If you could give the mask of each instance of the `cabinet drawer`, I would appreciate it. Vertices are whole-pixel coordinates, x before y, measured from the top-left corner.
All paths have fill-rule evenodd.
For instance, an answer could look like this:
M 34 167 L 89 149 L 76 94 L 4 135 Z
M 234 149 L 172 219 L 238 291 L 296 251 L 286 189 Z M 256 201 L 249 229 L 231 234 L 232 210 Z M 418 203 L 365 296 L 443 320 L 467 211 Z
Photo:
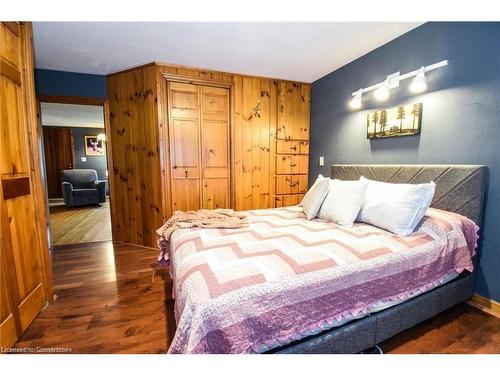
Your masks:
M 276 194 L 289 194 L 306 193 L 308 188 L 308 175 L 276 175 L 276 185 L 275 189 Z
M 276 154 L 303 154 L 307 155 L 309 152 L 309 141 L 287 141 L 277 140 L 276 143 Z
M 288 195 L 285 195 L 275 196 L 275 207 L 284 207 L 291 206 L 299 204 L 302 199 L 304 196 L 304 194 L 292 194 Z
M 276 174 L 307 174 L 308 170 L 308 155 L 276 155 Z

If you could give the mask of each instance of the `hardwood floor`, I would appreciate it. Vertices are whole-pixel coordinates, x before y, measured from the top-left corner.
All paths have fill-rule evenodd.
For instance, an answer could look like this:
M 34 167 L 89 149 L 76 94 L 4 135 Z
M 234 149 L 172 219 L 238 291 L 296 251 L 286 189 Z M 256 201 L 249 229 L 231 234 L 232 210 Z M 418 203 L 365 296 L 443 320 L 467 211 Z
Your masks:
M 58 298 L 42 312 L 23 336 L 17 346 L 70 347 L 73 353 L 159 353 L 166 352 L 175 331 L 175 323 L 173 319 L 173 301 L 171 297 L 171 281 L 158 277 L 152 282 L 153 268 L 156 264 L 156 250 L 109 242 L 59 247 L 53 250 L 52 256 L 54 279 L 54 290 Z
M 111 221 L 110 216 L 109 201 L 100 205 L 89 206 L 68 208 L 63 204 L 57 205 L 50 204 L 51 245 L 53 246 L 104 241 L 109 241 L 112 239 L 111 230 Z
M 59 347 L 70 348 L 73 353 L 165 353 L 175 333 L 175 321 L 173 315 L 174 303 L 171 294 L 171 281 L 168 276 L 152 278 L 157 255 L 155 250 L 130 245 L 106 243 L 99 243 L 59 247 L 53 250 L 52 258 L 54 275 L 54 288 L 58 298 L 42 312 L 29 328 L 17 345 L 19 347 Z M 462 304 L 380 344 L 385 353 L 500 353 L 500 320 L 466 304 Z

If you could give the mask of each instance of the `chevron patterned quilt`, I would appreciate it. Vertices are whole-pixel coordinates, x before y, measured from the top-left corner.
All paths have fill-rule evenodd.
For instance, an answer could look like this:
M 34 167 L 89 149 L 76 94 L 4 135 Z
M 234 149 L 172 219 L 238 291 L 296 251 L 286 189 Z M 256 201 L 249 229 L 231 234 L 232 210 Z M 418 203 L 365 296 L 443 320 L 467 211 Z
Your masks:
M 176 230 L 171 237 L 170 258 L 170 271 L 174 284 L 177 331 L 168 353 L 258 353 L 277 347 L 330 328 L 345 320 L 358 318 L 372 311 L 381 302 L 399 302 L 438 286 L 452 272 L 472 271 L 478 228 L 473 221 L 454 213 L 430 209 L 414 233 L 405 238 L 367 224 L 357 223 L 350 229 L 319 219 L 307 221 L 300 207 L 292 207 L 246 211 L 251 225 L 241 229 L 204 229 L 196 228 Z

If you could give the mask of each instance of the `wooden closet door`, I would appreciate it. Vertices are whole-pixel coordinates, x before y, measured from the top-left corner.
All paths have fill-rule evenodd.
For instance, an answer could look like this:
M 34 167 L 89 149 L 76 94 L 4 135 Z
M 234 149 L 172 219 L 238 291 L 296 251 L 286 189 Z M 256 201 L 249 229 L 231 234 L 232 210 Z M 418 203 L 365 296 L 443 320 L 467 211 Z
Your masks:
M 208 209 L 229 208 L 229 185 L 230 187 L 229 175 L 229 90 L 224 88 L 204 86 L 200 86 L 201 114 L 201 130 L 202 146 L 201 150 L 202 166 L 202 207 Z
M 200 209 L 200 154 L 199 110 L 198 89 L 197 85 L 175 82 L 168 82 L 169 119 L 171 158 L 172 194 L 172 201 L 173 211 L 179 210 L 183 211 L 196 210 Z
M 1 116 L 0 129 L 0 177 L 1 181 L 0 198 L 1 262 L 2 271 L 1 280 L 1 315 L 0 329 L 1 345 L 10 346 L 29 325 L 50 297 L 48 255 L 45 216 L 45 207 L 36 139 L 38 133 L 36 120 L 31 35 L 31 24 L 6 23 L 2 22 L 0 33 L 0 92 L 0 112 Z M 13 321 L 16 327 L 13 331 Z

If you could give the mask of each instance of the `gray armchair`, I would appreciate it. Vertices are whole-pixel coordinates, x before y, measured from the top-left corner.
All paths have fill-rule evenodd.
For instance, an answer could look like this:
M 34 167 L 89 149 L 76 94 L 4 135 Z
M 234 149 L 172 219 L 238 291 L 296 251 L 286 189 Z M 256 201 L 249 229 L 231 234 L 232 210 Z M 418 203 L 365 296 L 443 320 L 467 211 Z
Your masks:
M 88 205 L 103 203 L 106 201 L 106 181 L 99 181 L 96 170 L 90 169 L 71 169 L 61 171 L 62 190 L 65 204 L 68 207 Z

